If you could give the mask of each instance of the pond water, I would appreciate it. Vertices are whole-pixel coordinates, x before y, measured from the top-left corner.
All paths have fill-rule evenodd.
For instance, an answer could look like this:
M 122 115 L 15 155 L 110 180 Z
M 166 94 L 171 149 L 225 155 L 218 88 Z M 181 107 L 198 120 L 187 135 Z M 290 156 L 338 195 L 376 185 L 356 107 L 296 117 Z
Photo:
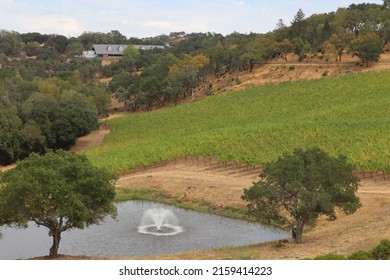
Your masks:
M 226 218 L 215 215 L 186 210 L 156 203 L 127 201 L 116 204 L 118 211 L 118 219 L 107 218 L 105 222 L 98 225 L 94 225 L 82 230 L 76 229 L 63 233 L 60 245 L 59 254 L 113 257 L 123 257 L 157 255 L 193 250 L 215 248 L 249 245 L 288 238 L 290 234 L 281 230 L 239 220 Z M 0 228 L 4 238 L 0 239 L 0 259 L 23 259 L 47 255 L 53 239 L 47 235 L 48 231 L 45 227 L 37 227 L 31 223 L 27 229 Z M 165 235 L 143 234 L 138 232 L 142 217 L 147 210 L 153 208 L 162 208 L 172 211 L 181 229 L 176 235 Z

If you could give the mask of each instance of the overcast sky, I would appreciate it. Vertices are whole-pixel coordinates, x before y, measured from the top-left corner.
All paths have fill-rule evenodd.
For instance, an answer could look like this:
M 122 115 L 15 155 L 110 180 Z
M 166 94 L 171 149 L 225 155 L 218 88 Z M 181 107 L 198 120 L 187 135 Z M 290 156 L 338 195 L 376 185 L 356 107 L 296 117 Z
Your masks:
M 353 0 L 329 1 L 313 0 L 298 0 L 294 1 L 282 0 L 165 0 L 161 1 L 153 0 L 27 0 L 0 0 L 0 29 L 13 30 L 21 33 L 32 32 L 39 32 L 45 34 L 55 33 L 67 36 L 80 36 L 84 31 L 103 32 L 108 32 L 112 30 L 118 30 L 127 37 L 135 37 L 142 38 L 164 34 L 177 31 L 194 32 L 215 32 L 225 35 L 236 31 L 242 33 L 265 33 L 274 29 L 279 19 L 283 19 L 288 26 L 299 8 L 301 8 L 307 17 L 315 13 L 320 13 L 336 11 L 338 7 L 346 7 L 353 3 L 361 3 L 365 2 L 382 4 L 383 0 L 371 0 L 365 1 Z

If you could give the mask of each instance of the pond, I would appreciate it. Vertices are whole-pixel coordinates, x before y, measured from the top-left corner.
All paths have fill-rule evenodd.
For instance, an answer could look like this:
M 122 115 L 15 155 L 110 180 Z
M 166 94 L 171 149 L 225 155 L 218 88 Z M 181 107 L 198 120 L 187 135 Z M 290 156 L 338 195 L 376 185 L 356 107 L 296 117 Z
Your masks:
M 167 254 L 185 251 L 249 245 L 288 238 L 289 234 L 282 230 L 240 220 L 226 218 L 215 215 L 186 210 L 156 203 L 128 201 L 115 204 L 118 209 L 118 219 L 107 218 L 105 222 L 98 225 L 94 225 L 82 230 L 76 229 L 63 233 L 60 245 L 59 254 L 72 255 L 80 255 L 110 257 L 132 257 Z M 0 240 L 0 259 L 23 259 L 47 255 L 53 239 L 47 235 L 48 231 L 45 227 L 37 227 L 31 223 L 27 229 L 18 229 L 2 227 L 1 231 L 4 237 Z M 162 209 L 169 210 L 175 218 L 179 230 L 173 234 L 145 234 L 140 230 L 141 220 L 146 212 L 150 209 Z

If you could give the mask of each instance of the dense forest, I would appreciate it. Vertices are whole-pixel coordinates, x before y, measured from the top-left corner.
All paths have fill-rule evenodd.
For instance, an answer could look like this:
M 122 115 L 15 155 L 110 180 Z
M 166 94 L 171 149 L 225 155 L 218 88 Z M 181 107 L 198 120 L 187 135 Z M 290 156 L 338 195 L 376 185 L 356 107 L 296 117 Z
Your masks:
M 287 59 L 289 53 L 294 53 L 300 62 L 309 57 L 315 57 L 321 60 L 341 60 L 342 54 L 347 52 L 360 58 L 363 64 L 367 66 L 373 61 L 377 61 L 382 51 L 389 51 L 390 33 L 390 0 L 384 0 L 382 5 L 364 3 L 339 9 L 335 12 L 305 16 L 304 11 L 298 10 L 291 22 L 287 24 L 280 20 L 273 31 L 266 34 L 242 34 L 235 32 L 225 36 L 215 33 L 194 33 L 176 32 L 151 38 L 128 38 L 116 30 L 107 33 L 95 32 L 86 32 L 79 36 L 70 38 L 56 34 L 25 33 L 21 34 L 15 31 L 0 30 L 0 164 L 8 164 L 25 157 L 32 151 L 42 153 L 47 149 L 69 148 L 78 137 L 86 134 L 98 127 L 98 118 L 108 114 L 111 95 L 125 102 L 125 110 L 137 111 L 141 107 L 149 109 L 169 103 L 176 103 L 182 99 L 192 95 L 194 89 L 205 82 L 211 92 L 213 85 L 206 79 L 211 76 L 219 77 L 229 72 L 240 71 L 252 71 L 254 65 L 263 63 L 275 58 Z M 93 44 L 158 44 L 168 46 L 162 50 L 138 50 L 130 46 L 124 52 L 122 59 L 103 65 L 100 60 L 87 60 L 79 57 L 83 50 L 90 50 Z M 107 84 L 100 82 L 103 77 L 111 81 Z

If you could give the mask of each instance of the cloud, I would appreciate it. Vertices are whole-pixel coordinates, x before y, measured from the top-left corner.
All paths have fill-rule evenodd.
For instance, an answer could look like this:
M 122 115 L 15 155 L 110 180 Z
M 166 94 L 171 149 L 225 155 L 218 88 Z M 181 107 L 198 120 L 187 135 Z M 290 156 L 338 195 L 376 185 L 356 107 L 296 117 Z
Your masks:
M 149 20 L 141 23 L 142 26 L 150 28 L 163 29 L 168 29 L 173 28 L 176 26 L 170 22 L 166 21 L 153 20 Z
M 234 6 L 235 5 L 239 5 L 241 6 L 245 5 L 245 2 L 243 1 L 233 1 Z
M 43 33 L 53 33 L 65 35 L 79 33 L 81 34 L 84 30 L 83 25 L 75 19 L 68 17 L 43 16 L 42 16 L 34 18 L 30 18 L 22 22 L 21 25 L 22 29 L 32 31 L 38 30 Z

